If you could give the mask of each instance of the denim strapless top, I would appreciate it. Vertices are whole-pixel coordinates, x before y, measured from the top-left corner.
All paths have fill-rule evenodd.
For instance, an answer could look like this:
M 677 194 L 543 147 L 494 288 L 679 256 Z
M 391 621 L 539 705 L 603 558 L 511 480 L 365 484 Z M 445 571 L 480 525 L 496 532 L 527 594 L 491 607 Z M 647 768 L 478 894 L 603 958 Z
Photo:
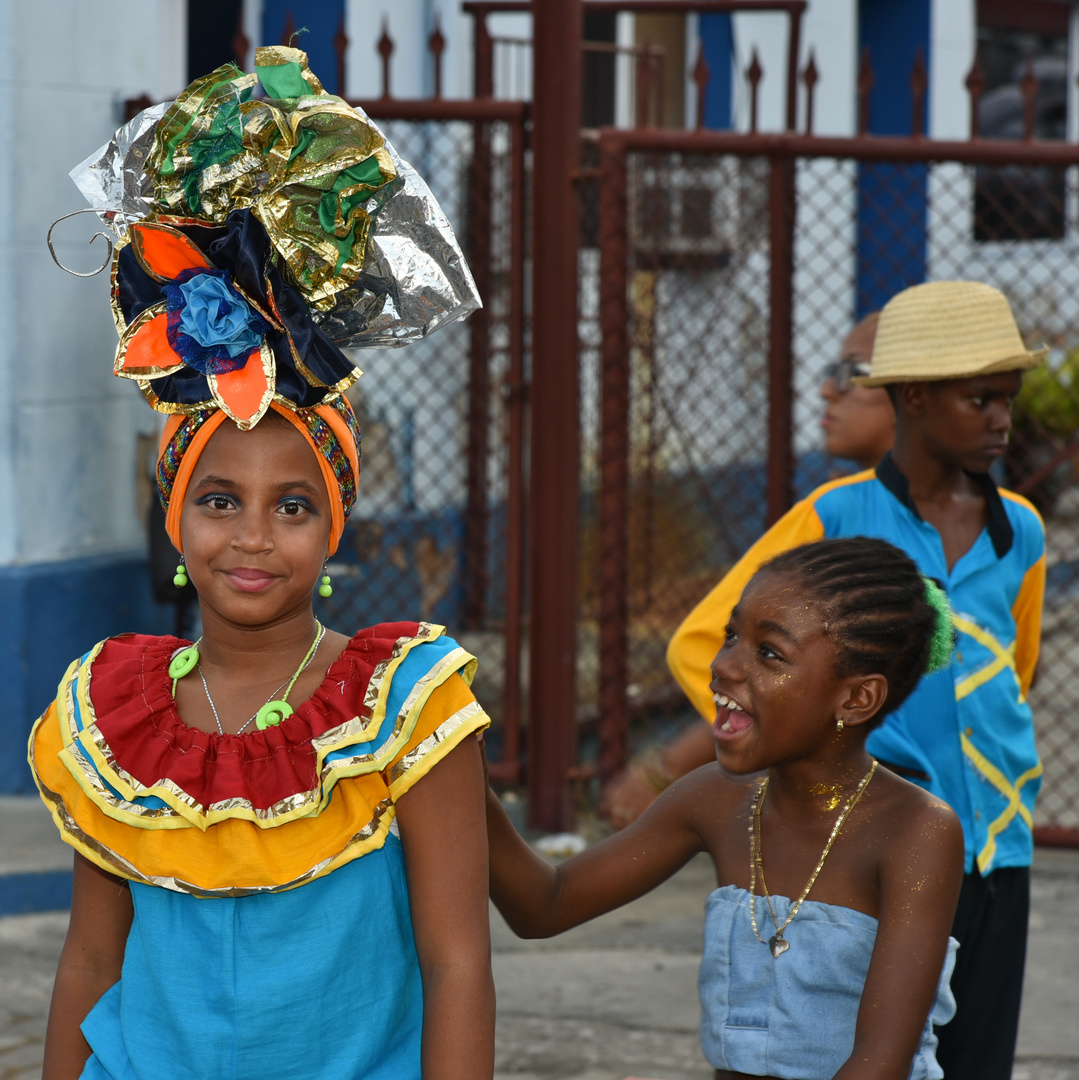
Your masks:
M 701 1043 L 706 1057 L 714 1067 L 753 1074 L 800 1080 L 829 1080 L 847 1059 L 853 1047 L 857 1014 L 877 932 L 878 920 L 852 909 L 807 900 L 784 934 L 791 946 L 778 960 L 755 938 L 750 921 L 748 891 L 727 885 L 712 892 L 706 904 L 704 953 L 698 978 L 702 1006 Z M 938 990 L 910 1071 L 910 1080 L 940 1080 L 944 1075 L 935 1058 L 937 1040 L 932 1026 L 945 1024 L 956 1012 L 949 984 L 958 943 L 951 938 Z M 781 925 L 790 911 L 790 899 L 771 896 L 776 917 Z M 765 936 L 761 915 L 771 927 L 766 905 L 757 901 L 758 925 Z

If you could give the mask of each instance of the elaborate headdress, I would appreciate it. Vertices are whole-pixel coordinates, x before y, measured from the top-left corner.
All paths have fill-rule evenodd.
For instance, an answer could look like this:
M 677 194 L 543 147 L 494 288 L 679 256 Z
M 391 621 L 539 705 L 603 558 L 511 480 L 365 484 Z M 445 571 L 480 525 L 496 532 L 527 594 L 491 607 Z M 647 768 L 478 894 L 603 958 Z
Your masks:
M 174 102 L 148 108 L 119 130 L 110 142 L 71 172 L 72 178 L 116 238 L 112 262 L 112 310 L 120 338 L 113 371 L 136 382 L 154 409 L 181 416 L 167 428 L 158 483 L 166 504 L 180 468 L 177 438 L 193 446 L 206 412 L 219 408 L 242 429 L 250 429 L 271 407 L 299 427 L 337 475 L 345 517 L 351 509 L 356 477 L 348 484 L 348 450 L 332 463 L 333 442 L 348 438 L 351 412 L 340 394 L 362 374 L 341 348 L 404 345 L 465 316 L 480 305 L 475 285 L 446 217 L 423 181 L 363 113 L 324 90 L 299 49 L 258 48 L 253 75 L 228 64 L 191 84 Z

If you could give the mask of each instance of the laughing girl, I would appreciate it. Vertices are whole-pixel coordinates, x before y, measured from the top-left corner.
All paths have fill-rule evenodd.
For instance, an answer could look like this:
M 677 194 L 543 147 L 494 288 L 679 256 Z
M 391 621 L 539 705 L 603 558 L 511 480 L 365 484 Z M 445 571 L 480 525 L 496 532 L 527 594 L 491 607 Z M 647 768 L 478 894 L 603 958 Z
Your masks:
M 946 804 L 883 768 L 865 752 L 866 734 L 907 697 L 922 674 L 949 663 L 952 631 L 945 597 L 905 554 L 886 542 L 861 537 L 815 543 L 787 552 L 757 571 L 732 614 L 723 646 L 712 664 L 717 765 L 704 766 L 670 787 L 632 826 L 556 868 L 537 857 L 516 833 L 492 792 L 487 799 L 492 898 L 513 930 L 523 937 L 550 937 L 649 892 L 702 850 L 713 858 L 719 886 L 707 900 L 704 955 L 700 971 L 702 1047 L 718 1078 L 771 1077 L 783 1080 L 894 1080 L 940 1078 L 933 1025 L 947 1022 L 955 1008 L 947 986 L 956 947 L 948 938 L 963 871 L 963 840 L 958 820 Z M 762 778 L 748 784 L 743 776 L 767 770 Z

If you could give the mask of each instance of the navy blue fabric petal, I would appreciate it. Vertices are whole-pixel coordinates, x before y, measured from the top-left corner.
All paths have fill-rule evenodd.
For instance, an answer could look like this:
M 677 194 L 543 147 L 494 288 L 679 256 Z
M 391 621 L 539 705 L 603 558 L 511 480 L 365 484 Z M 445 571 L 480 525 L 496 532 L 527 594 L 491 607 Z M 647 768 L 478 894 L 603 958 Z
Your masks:
M 132 245 L 127 245 L 120 250 L 118 257 L 117 282 L 117 297 L 121 311 L 126 322 L 130 324 L 136 317 L 149 307 L 162 301 L 163 296 L 161 283 L 143 270 L 136 257 Z
M 250 295 L 265 302 L 267 281 L 275 299 L 278 312 L 304 364 L 318 380 L 327 385 L 333 385 L 348 375 L 355 366 L 314 321 L 300 291 L 286 281 L 272 259 L 271 245 L 265 229 L 249 210 L 232 211 L 226 220 L 225 233 L 206 248 L 208 256 L 213 265 L 229 268 L 237 285 Z M 291 354 L 285 341 L 283 353 L 271 342 L 277 361 L 279 378 L 283 368 L 292 366 Z M 325 391 L 319 390 L 316 403 Z
M 212 395 L 206 377 L 191 369 L 186 368 L 173 374 L 158 379 L 150 380 L 150 386 L 154 394 L 164 402 L 185 405 L 195 405 L 212 400 Z
M 248 209 L 230 212 L 224 225 L 208 227 L 197 224 L 169 224 L 192 240 L 205 254 L 217 273 L 226 272 L 234 284 L 266 312 L 276 310 L 288 334 L 271 327 L 266 330 L 265 339 L 275 358 L 277 393 L 303 409 L 320 404 L 326 395 L 326 388 L 339 382 L 351 373 L 355 366 L 313 319 L 300 291 L 288 282 L 273 261 L 271 244 L 263 226 Z M 164 402 L 191 406 L 212 398 L 204 372 L 222 372 L 241 365 L 214 350 L 203 349 L 170 323 L 170 343 L 189 367 L 150 382 L 153 392 Z M 128 322 L 146 308 L 162 300 L 168 290 L 143 270 L 129 245 L 120 252 L 117 273 L 117 297 Z M 295 368 L 289 337 L 308 371 L 326 386 L 312 386 Z M 175 324 L 175 311 L 170 311 L 170 320 Z M 268 291 L 272 291 L 274 304 L 269 301 Z
M 224 226 L 216 237 L 204 247 L 210 261 L 215 266 L 229 269 L 236 285 L 265 306 L 267 298 L 262 272 L 271 255 L 271 245 L 265 230 L 249 210 L 238 210 L 229 214 Z
M 266 276 L 274 295 L 280 315 L 304 364 L 316 379 L 327 385 L 333 385 L 348 375 L 355 366 L 313 320 L 299 290 L 285 282 L 278 268 L 272 264 L 267 264 Z

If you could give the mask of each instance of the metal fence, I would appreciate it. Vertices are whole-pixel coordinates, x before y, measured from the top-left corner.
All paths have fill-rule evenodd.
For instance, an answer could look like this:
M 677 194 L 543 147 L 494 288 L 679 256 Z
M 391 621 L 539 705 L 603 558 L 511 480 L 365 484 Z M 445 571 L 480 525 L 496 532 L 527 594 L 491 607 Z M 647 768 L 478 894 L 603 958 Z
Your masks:
M 358 103 L 378 121 L 394 146 L 427 180 L 462 241 L 484 301 L 484 310 L 432 338 L 399 350 L 359 352 L 356 359 L 367 375 L 350 393 L 363 433 L 363 479 L 357 504 L 337 558 L 333 615 L 341 626 L 363 626 L 382 619 L 417 618 L 443 624 L 468 648 L 483 658 L 475 689 L 495 723 L 489 743 L 493 774 L 510 782 L 519 779 L 524 535 L 524 225 L 526 214 L 524 104 L 427 102 L 426 108 L 382 100 Z
M 1079 251 L 1079 147 L 1032 140 L 1034 80 L 1028 80 L 1027 139 L 1013 142 L 977 139 L 978 66 L 968 78 L 974 124 L 970 142 L 934 143 L 920 136 L 927 77 L 920 59 L 910 77 L 913 129 L 909 138 L 866 137 L 873 74 L 866 56 L 859 74 L 859 135 L 842 140 L 796 135 L 799 29 L 805 0 L 585 1 L 587 11 L 775 10 L 789 16 L 785 135 L 758 135 L 756 102 L 762 74 L 755 57 L 746 72 L 749 133 L 680 132 L 646 127 L 656 112 L 649 46 L 629 50 L 637 129 L 581 133 L 577 220 L 536 243 L 571 246 L 577 252 L 579 394 L 564 404 L 580 422 L 580 488 L 560 496 L 579 505 L 580 535 L 559 535 L 544 517 L 545 500 L 529 494 L 528 456 L 544 470 L 566 454 L 543 424 L 529 425 L 532 371 L 530 313 L 551 283 L 530 272 L 531 105 L 517 75 L 531 70 L 530 43 L 493 38 L 485 20 L 497 11 L 529 11 L 521 0 L 464 3 L 475 24 L 475 99 L 441 99 L 442 36 L 437 27 L 428 42 L 435 74 L 433 99 L 405 102 L 391 97 L 389 32 L 375 45 L 383 63 L 383 98 L 359 103 L 428 180 L 461 236 L 486 306 L 467 323 L 404 350 L 360 356 L 367 375 L 352 394 L 364 433 L 362 494 L 337 560 L 332 617 L 342 628 L 387 618 L 428 618 L 444 623 L 482 658 L 477 692 L 497 721 L 490 740 L 496 777 L 518 782 L 526 763 L 522 739 L 529 665 L 535 690 L 552 690 L 567 628 L 540 659 L 530 640 L 525 560 L 531 549 L 532 589 L 562 588 L 561 552 L 578 600 L 575 708 L 545 708 L 536 745 L 560 747 L 528 769 L 535 821 L 550 827 L 569 822 L 563 790 L 575 777 L 608 776 L 624 764 L 632 740 L 697 721 L 665 668 L 665 646 L 680 619 L 790 501 L 843 468 L 818 448 L 819 381 L 855 316 L 919 280 L 975 277 L 1005 291 L 1029 340 L 1050 344 L 1049 365 L 1027 376 L 1001 481 L 1027 494 L 1047 518 L 1050 568 L 1041 665 L 1031 697 L 1046 774 L 1037 820 L 1040 840 L 1079 843 L 1079 562 L 1071 557 L 1079 527 Z M 810 53 L 800 98 L 809 132 L 817 73 Z M 700 58 L 693 70 L 700 122 L 709 73 Z M 347 38 L 335 38 L 342 87 Z
M 830 461 L 818 450 L 821 377 L 855 318 L 920 280 L 975 279 L 995 285 L 1009 297 L 1026 341 L 1050 346 L 1047 365 L 1027 375 L 1016 406 L 1012 443 L 998 481 L 1028 495 L 1047 519 L 1049 578 L 1041 662 L 1031 698 L 1046 773 L 1036 821 L 1041 842 L 1079 839 L 1079 693 L 1073 676 L 1079 664 L 1079 476 L 1072 456 L 1079 419 L 1079 152 L 1074 148 L 974 144 L 929 145 L 906 140 L 891 159 L 887 140 L 819 140 L 808 137 L 609 132 L 601 138 L 601 205 L 604 355 L 599 450 L 600 543 L 598 576 L 612 598 L 595 606 L 600 641 L 601 773 L 618 767 L 626 751 L 628 720 L 636 714 L 656 724 L 694 721 L 672 690 L 663 651 L 678 622 L 761 532 L 787 490 L 802 494 L 850 464 Z

